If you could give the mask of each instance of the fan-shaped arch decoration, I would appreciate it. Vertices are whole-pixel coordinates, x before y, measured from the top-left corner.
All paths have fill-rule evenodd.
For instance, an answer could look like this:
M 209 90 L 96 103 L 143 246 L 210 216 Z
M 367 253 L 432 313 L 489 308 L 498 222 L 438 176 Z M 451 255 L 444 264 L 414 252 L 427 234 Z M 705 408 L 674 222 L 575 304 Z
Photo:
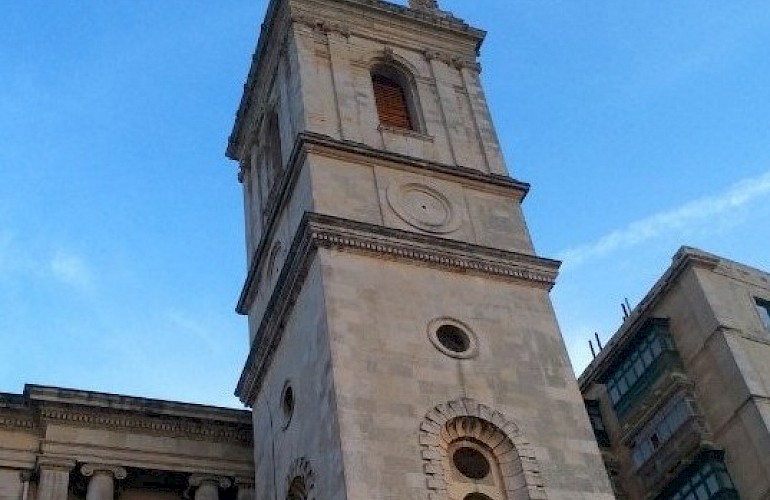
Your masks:
M 501 468 L 508 500 L 547 500 L 539 465 L 533 448 L 523 435 L 517 425 L 500 412 L 484 404 L 468 398 L 460 398 L 437 406 L 428 412 L 420 427 L 420 442 L 430 500 L 449 500 L 447 489 L 450 459 L 447 454 L 451 444 L 459 440 L 471 440 L 481 443 L 490 449 L 495 456 Z
M 309 462 L 306 458 L 302 457 L 293 461 L 289 469 L 287 476 L 287 500 L 316 500 L 316 495 L 315 490 L 316 480 L 315 475 Z

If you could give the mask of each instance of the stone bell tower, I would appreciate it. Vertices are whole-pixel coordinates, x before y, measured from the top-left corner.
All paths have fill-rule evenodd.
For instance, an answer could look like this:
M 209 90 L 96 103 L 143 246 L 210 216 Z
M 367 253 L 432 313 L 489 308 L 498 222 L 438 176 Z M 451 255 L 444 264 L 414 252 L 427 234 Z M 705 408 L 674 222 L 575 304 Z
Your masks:
M 530 186 L 508 176 L 480 82 L 477 55 L 485 34 L 439 8 L 435 0 L 412 0 L 407 8 L 380 0 L 272 0 L 269 6 L 226 154 L 238 162 L 244 190 L 249 268 L 237 309 L 249 318 L 251 348 L 236 393 L 254 412 L 256 499 L 444 499 L 449 500 L 610 499 L 610 489 L 549 299 L 559 263 L 536 256 L 519 206 Z

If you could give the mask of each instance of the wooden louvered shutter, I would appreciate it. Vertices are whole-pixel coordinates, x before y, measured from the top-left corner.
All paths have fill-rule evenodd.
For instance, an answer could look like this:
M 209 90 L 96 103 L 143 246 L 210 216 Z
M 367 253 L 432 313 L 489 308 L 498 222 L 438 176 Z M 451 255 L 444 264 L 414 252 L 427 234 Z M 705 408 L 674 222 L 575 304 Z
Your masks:
M 409 113 L 408 105 L 404 89 L 395 81 L 384 76 L 380 75 L 374 74 L 372 78 L 377 110 L 381 124 L 388 126 L 412 130 L 413 128 Z

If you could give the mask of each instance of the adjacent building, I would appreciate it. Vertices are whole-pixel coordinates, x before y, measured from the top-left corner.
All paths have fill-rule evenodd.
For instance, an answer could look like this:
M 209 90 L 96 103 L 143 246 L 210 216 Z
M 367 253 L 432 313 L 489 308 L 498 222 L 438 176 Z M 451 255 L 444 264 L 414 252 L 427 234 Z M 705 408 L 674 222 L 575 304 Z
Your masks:
M 618 498 L 674 500 L 737 499 L 768 500 L 770 491 L 770 274 L 693 248 L 684 247 L 675 255 L 672 265 L 628 317 L 611 340 L 580 377 L 579 382 L 591 420 Z
M 198 500 L 253 500 L 254 478 L 251 412 L 247 411 L 43 386 L 27 385 L 23 394 L 0 393 L 0 500 L 114 500 L 162 500 L 188 498 Z

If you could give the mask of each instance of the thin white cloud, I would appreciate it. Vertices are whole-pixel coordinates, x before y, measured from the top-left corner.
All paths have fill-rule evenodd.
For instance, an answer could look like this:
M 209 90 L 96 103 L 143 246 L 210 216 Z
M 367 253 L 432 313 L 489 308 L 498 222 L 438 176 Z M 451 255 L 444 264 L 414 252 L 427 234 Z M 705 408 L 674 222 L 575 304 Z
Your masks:
M 65 252 L 59 251 L 49 260 L 49 269 L 54 277 L 63 283 L 72 287 L 80 289 L 88 289 L 92 287 L 93 283 L 93 275 L 86 263 L 78 256 Z
M 221 347 L 215 335 L 216 329 L 209 326 L 209 322 L 185 313 L 177 311 L 170 311 L 167 316 L 169 321 L 174 328 L 192 334 L 211 351 L 220 351 Z
M 643 219 L 633 222 L 624 228 L 612 232 L 589 244 L 571 248 L 560 253 L 559 257 L 564 263 L 565 269 L 573 268 L 591 259 L 605 256 L 614 252 L 632 247 L 678 230 L 690 229 L 712 223 L 714 217 L 727 214 L 751 202 L 770 195 L 770 171 L 760 176 L 739 181 L 722 193 L 692 201 L 674 209 L 658 213 Z

